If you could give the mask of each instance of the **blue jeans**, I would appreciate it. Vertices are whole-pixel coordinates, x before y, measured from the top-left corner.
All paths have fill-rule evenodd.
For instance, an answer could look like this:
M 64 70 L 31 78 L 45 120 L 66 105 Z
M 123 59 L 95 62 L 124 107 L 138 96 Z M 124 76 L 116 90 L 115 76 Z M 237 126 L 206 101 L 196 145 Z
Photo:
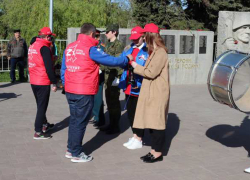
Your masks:
M 73 157 L 75 157 L 82 153 L 82 142 L 86 129 L 86 127 L 89 121 L 93 106 L 94 102 L 94 95 L 83 95 L 68 93 L 66 91 L 66 97 L 69 105 L 70 111 L 70 117 L 68 135 L 68 144 L 67 149 L 71 152 Z

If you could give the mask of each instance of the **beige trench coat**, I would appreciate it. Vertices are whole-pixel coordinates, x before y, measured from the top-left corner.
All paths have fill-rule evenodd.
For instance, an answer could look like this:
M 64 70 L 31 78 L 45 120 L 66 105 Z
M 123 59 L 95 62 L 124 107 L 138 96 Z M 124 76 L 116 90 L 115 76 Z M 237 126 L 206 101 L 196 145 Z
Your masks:
M 166 127 L 167 118 L 169 102 L 170 93 L 169 72 L 169 67 L 167 55 L 166 51 L 162 48 L 156 48 L 152 53 L 149 58 L 148 58 L 144 67 L 139 65 L 138 64 L 134 70 L 134 73 L 138 74 L 144 77 L 141 88 L 137 105 L 133 127 L 141 129 L 149 129 L 164 130 Z

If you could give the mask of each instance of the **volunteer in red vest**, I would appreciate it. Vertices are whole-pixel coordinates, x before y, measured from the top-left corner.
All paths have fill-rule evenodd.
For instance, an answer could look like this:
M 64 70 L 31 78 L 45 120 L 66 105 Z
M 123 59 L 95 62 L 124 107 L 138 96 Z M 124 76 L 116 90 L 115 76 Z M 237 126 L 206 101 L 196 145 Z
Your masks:
M 90 23 L 84 23 L 81 28 L 81 32 L 78 36 L 76 41 L 68 45 L 64 53 L 62 63 L 61 76 L 62 80 L 65 84 L 65 88 L 66 96 L 69 106 L 70 110 L 70 117 L 68 137 L 68 143 L 67 150 L 65 156 L 66 158 L 70 158 L 72 162 L 86 162 L 90 161 L 94 158 L 88 155 L 83 152 L 82 141 L 85 133 L 86 127 L 89 121 L 93 106 L 94 102 L 94 95 L 98 92 L 99 80 L 99 63 L 108 66 L 118 66 L 123 67 L 127 66 L 128 58 L 131 60 L 134 58 L 131 55 L 116 57 L 111 56 L 105 53 L 104 51 L 97 47 L 98 41 L 94 39 L 96 31 L 96 27 Z
M 29 47 L 28 55 L 29 67 L 30 81 L 31 87 L 35 97 L 37 106 L 37 110 L 35 122 L 35 130 L 34 139 L 47 139 L 51 138 L 51 135 L 47 134 L 48 130 L 52 129 L 54 126 L 54 124 L 49 124 L 47 120 L 46 113 L 49 101 L 51 84 L 52 84 L 52 91 L 57 91 L 56 84 L 57 83 L 53 68 L 52 53 L 50 48 L 51 44 L 51 36 L 56 36 L 51 31 L 49 27 L 44 27 L 39 31 L 39 35 L 35 42 Z

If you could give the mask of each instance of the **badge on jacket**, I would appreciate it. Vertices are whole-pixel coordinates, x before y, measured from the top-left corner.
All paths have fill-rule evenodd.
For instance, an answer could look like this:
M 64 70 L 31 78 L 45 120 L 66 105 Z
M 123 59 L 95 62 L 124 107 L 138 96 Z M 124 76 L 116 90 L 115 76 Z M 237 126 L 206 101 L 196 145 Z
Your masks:
M 146 59 L 145 55 L 141 55 L 140 57 L 139 55 L 139 59 L 141 59 L 145 61 L 146 61 Z

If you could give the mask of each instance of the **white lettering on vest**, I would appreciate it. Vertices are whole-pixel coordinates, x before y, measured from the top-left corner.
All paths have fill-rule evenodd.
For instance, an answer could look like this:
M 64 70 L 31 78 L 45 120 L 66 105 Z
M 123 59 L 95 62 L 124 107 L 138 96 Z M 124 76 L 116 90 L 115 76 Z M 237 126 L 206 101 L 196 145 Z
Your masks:
M 75 72 L 79 70 L 80 70 L 80 66 L 67 66 L 67 69 L 66 70 L 70 72 Z
M 34 63 L 29 62 L 29 68 L 32 68 L 36 66 L 36 64 Z

